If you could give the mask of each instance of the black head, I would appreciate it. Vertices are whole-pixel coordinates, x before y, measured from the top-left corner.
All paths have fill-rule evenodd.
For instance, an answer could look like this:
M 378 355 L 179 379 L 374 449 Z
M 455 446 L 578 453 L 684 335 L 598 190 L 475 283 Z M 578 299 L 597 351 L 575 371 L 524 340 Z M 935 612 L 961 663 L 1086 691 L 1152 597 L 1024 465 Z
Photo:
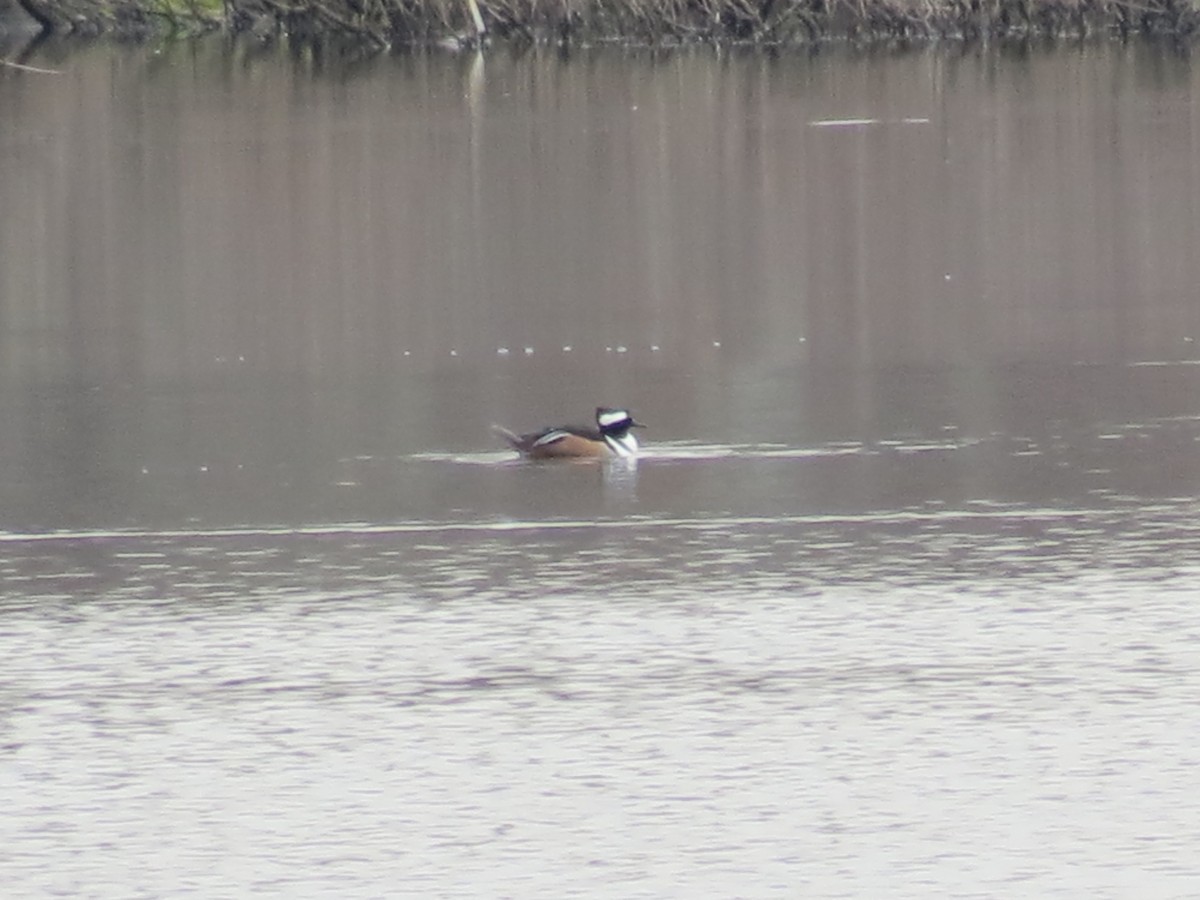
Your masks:
M 627 410 L 619 408 L 600 407 L 596 408 L 596 420 L 598 427 L 602 433 L 607 434 L 619 435 L 634 427 L 644 427 L 641 423 L 637 422 Z

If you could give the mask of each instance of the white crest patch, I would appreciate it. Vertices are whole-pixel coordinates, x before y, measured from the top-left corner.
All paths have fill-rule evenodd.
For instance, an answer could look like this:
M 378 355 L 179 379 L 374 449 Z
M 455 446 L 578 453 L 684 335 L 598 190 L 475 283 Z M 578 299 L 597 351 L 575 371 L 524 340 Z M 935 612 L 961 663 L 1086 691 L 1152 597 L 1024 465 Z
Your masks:
M 610 427 L 618 424 L 630 418 L 629 413 L 624 410 L 609 410 L 598 415 L 597 420 L 600 427 Z

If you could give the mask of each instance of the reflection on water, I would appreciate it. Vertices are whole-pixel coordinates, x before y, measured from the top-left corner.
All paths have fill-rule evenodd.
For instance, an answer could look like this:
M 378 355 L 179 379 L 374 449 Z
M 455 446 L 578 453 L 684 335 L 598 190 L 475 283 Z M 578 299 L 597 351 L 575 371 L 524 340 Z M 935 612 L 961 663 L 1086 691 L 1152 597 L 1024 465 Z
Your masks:
M 1189 61 L 1144 45 L 1040 53 L 762 56 L 722 53 L 424 56 L 349 63 L 204 43 L 163 49 L 46 47 L 32 59 L 62 76 L 0 75 L 0 557 L 0 874 L 13 896 L 90 895 L 790 896 L 1187 896 L 1200 878 L 1195 844 L 1200 555 L 1200 407 L 1195 73 Z M 488 432 L 496 420 L 521 430 L 585 418 L 600 403 L 629 405 L 650 427 L 636 463 L 547 465 L 519 461 Z
M 713 57 L 705 51 L 654 57 L 598 52 L 563 62 L 537 54 L 489 57 L 482 70 L 458 57 L 384 59 L 334 78 L 305 76 L 282 54 L 243 59 L 202 43 L 154 56 L 101 48 L 67 57 L 67 78 L 6 77 L 0 87 L 8 123 L 0 143 L 5 328 L 0 358 L 6 378 L 55 377 L 107 383 L 202 378 L 240 382 L 303 376 L 365 387 L 430 371 L 471 384 L 512 419 L 529 412 L 511 396 L 502 373 L 527 367 L 589 372 L 590 380 L 560 376 L 542 395 L 569 413 L 584 382 L 606 391 L 632 387 L 627 371 L 692 373 L 689 411 L 715 380 L 698 377 L 723 363 L 753 377 L 778 365 L 963 364 L 1055 357 L 1084 362 L 1194 359 L 1197 224 L 1190 200 L 1196 73 L 1188 62 L 1139 45 L 1003 57 L 975 55 Z M 444 409 L 422 390 L 396 396 L 413 414 Z M 858 127 L 814 127 L 852 112 L 876 123 Z

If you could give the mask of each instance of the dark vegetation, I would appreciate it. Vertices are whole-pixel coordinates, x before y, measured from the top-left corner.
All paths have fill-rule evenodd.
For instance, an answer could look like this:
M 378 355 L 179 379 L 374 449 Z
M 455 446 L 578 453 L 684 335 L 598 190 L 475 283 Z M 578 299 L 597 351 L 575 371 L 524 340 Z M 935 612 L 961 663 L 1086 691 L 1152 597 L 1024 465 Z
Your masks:
M 863 42 L 922 42 L 949 39 L 965 41 L 1022 38 L 1079 38 L 1111 33 L 1124 36 L 1141 34 L 1191 38 L 1200 24 L 1200 9 L 1189 0 L 14 0 L 47 31 L 56 33 L 187 34 L 216 29 L 250 33 L 261 39 L 321 40 L 339 38 L 381 47 L 406 44 L 446 43 L 465 46 L 489 38 L 571 44 L 605 41 L 668 44 L 704 41 L 769 45 L 799 44 L 841 39 Z

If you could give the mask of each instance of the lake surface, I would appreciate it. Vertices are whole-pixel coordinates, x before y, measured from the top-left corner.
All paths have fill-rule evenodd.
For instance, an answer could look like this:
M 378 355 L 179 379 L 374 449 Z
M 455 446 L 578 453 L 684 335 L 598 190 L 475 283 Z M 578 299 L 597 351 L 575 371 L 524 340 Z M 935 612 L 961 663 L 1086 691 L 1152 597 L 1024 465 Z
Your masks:
M 1187 57 L 1150 45 L 897 54 L 598 51 L 354 59 L 210 41 L 167 48 L 47 45 L 21 60 L 59 75 L 0 69 L 0 875 L 8 896 L 837 897 L 1195 897 L 1200 886 L 1200 172 L 1200 72 Z M 489 431 L 587 420 L 596 404 L 628 404 L 649 427 L 636 464 L 520 464 Z

